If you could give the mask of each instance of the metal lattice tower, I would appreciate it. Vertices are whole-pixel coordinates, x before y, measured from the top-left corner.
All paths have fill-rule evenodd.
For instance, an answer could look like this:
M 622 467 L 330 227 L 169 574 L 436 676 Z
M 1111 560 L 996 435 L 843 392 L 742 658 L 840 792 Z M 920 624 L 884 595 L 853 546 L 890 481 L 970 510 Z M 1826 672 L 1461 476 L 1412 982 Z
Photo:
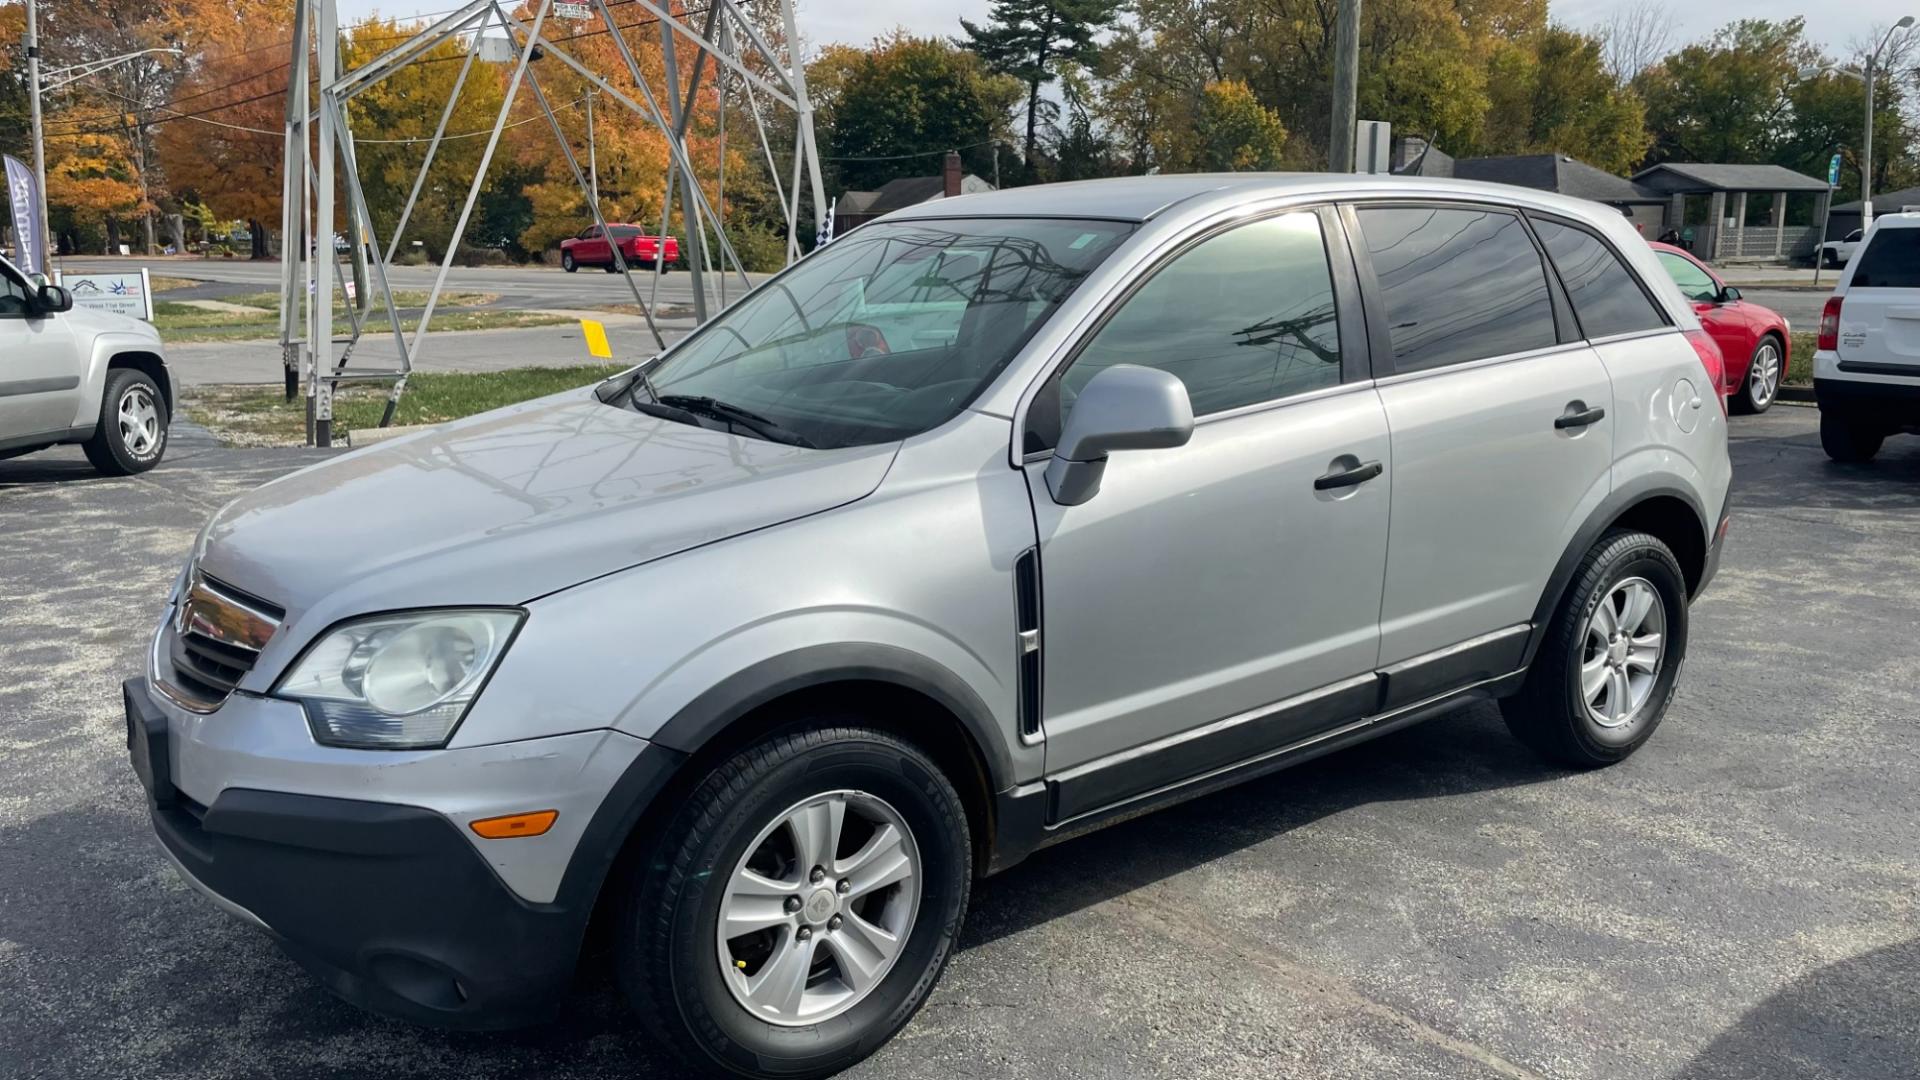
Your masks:
M 562 5 L 606 28 L 637 98 L 567 52 L 546 35 L 556 0 L 531 0 L 531 18 L 516 18 L 500 0 L 472 0 L 360 67 L 341 72 L 337 0 L 296 0 L 284 142 L 281 340 L 288 398 L 306 386 L 310 444 L 331 444 L 333 393 L 343 381 L 382 381 L 391 384 L 382 425 L 388 424 L 428 336 L 431 320 L 514 106 L 524 88 L 531 94 L 602 233 L 608 228 L 595 187 L 571 147 L 531 61 L 559 62 L 579 75 L 594 94 L 617 103 L 664 133 L 670 155 L 659 233 L 667 235 L 677 198 L 697 320 L 708 318 L 706 275 L 715 274 L 722 304 L 729 274 L 751 286 L 727 231 L 724 209 L 725 119 L 731 94 L 742 96 L 787 224 L 786 259 L 800 257 L 801 183 L 811 190 L 814 234 L 822 227 L 826 201 L 792 0 L 757 0 L 756 11 L 777 5 L 784 48 L 776 48 L 740 8 L 753 0 L 709 0 L 699 29 L 655 0 L 628 0 L 651 15 L 659 28 L 665 86 L 651 87 L 606 0 Z M 388 279 L 389 268 L 480 50 L 484 32 L 504 32 L 512 66 L 505 92 L 416 330 L 405 334 Z M 466 39 L 468 51 L 391 238 L 382 250 L 356 166 L 355 147 L 345 108 L 352 99 L 453 39 Z M 720 157 L 713 200 L 701 186 L 685 141 L 698 93 L 710 66 L 718 98 Z M 612 255 L 657 346 L 665 343 L 654 317 L 664 260 L 657 257 L 646 294 L 616 242 Z M 387 322 L 397 349 L 397 367 L 352 367 L 354 348 L 379 320 Z M 787 183 L 768 133 L 768 115 L 781 108 L 793 113 L 795 134 Z M 333 313 L 335 290 L 346 293 L 349 272 L 360 287 L 347 309 L 348 333 L 336 337 Z M 345 196 L 347 263 L 332 244 L 340 194 Z M 675 50 L 684 45 L 698 49 L 684 89 Z

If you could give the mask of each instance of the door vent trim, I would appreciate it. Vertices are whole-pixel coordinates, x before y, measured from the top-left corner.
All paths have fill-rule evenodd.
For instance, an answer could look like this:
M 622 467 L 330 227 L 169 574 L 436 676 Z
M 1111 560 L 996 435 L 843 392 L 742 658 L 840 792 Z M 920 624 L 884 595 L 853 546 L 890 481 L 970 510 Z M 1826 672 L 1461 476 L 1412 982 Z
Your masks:
M 1018 728 L 1021 741 L 1028 744 L 1040 742 L 1044 738 L 1041 722 L 1043 655 L 1041 643 L 1041 587 L 1038 548 L 1029 548 L 1019 555 L 1015 563 Z

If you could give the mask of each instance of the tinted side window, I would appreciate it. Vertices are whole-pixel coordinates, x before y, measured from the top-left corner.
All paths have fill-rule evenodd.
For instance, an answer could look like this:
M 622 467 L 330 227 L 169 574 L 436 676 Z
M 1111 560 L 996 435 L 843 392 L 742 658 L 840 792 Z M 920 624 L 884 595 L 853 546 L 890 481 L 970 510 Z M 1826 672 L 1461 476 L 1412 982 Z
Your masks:
M 1535 230 L 1557 269 L 1585 336 L 1594 338 L 1664 327 L 1667 323 L 1631 273 L 1599 238 L 1579 228 L 1551 221 L 1535 219 Z
M 26 284 L 7 270 L 0 270 L 0 318 L 22 318 L 28 313 L 28 293 Z
M 1718 299 L 1720 288 L 1718 283 L 1704 270 L 1688 258 L 1668 252 L 1656 252 L 1662 265 L 1688 299 L 1697 302 L 1713 302 Z
M 1384 304 L 1396 371 L 1409 372 L 1551 346 L 1558 341 L 1545 273 L 1539 254 L 1518 218 L 1503 212 L 1472 208 L 1394 207 L 1357 210 Z
M 1129 297 L 1073 362 L 1060 385 L 1063 418 L 1080 390 L 1100 370 L 1116 364 L 1131 364 L 1167 370 L 1185 382 L 1195 415 L 1205 415 L 1338 384 L 1341 370 L 1334 289 L 1319 221 L 1313 212 L 1297 212 L 1249 223 L 1210 238 L 1178 256 Z
M 1873 236 L 1860 254 L 1849 287 L 1920 288 L 1920 229 L 1896 228 L 1880 228 Z

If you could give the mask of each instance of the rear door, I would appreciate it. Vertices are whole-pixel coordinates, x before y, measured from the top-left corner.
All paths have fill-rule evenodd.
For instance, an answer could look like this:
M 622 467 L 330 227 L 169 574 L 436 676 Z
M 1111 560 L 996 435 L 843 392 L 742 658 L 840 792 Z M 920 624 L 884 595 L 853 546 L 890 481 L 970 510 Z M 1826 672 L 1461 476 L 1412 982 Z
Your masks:
M 1889 219 L 1873 229 L 1865 245 L 1852 262 L 1841 311 L 1837 353 L 1840 370 L 1847 374 L 1920 377 L 1920 228 Z
M 43 434 L 63 433 L 73 425 L 79 407 L 82 365 L 71 331 L 59 315 L 31 315 L 30 297 L 38 292 L 12 267 L 0 262 L 0 444 Z
M 1571 534 L 1608 491 L 1612 451 L 1612 387 L 1599 357 L 1581 338 L 1525 221 L 1505 208 L 1468 203 L 1358 203 L 1345 209 L 1358 231 L 1379 391 L 1392 435 L 1393 479 L 1387 569 L 1381 609 L 1381 656 L 1389 709 L 1518 668 L 1534 608 Z

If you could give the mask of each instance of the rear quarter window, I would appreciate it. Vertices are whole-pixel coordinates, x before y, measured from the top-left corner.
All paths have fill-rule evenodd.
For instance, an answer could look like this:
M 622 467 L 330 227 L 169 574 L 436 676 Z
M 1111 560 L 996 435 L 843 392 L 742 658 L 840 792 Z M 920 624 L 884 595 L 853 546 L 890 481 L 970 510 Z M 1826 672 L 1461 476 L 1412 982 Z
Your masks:
M 1534 219 L 1535 230 L 1556 267 L 1585 337 L 1594 338 L 1665 328 L 1667 321 L 1651 301 L 1639 281 L 1604 242 L 1584 229 L 1546 219 Z
M 1875 232 L 1859 256 L 1849 283 L 1851 288 L 1920 288 L 1920 228 L 1882 228 Z

